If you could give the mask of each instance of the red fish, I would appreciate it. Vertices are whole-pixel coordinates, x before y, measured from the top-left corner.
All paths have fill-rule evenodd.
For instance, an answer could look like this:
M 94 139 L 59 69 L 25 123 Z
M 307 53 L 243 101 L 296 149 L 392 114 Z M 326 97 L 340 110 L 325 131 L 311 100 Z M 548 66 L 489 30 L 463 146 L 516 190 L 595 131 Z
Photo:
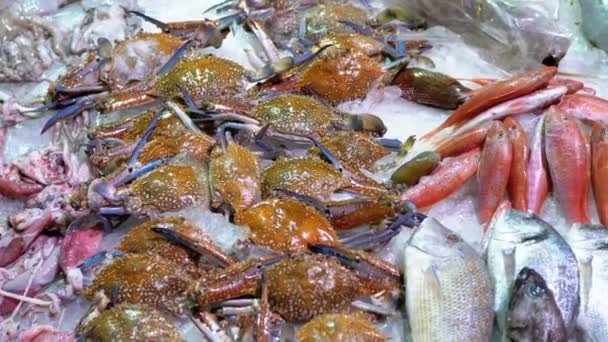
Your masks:
M 608 127 L 594 122 L 592 138 L 592 169 L 591 169 L 593 189 L 597 208 L 600 221 L 604 226 L 608 226 Z
M 501 202 L 506 192 L 508 182 L 511 169 L 512 155 L 512 149 L 507 130 L 501 122 L 495 120 L 490 128 L 484 144 L 480 159 L 477 175 L 479 196 L 478 194 L 478 217 L 479 223 L 483 226 L 488 224 L 494 213 L 494 212 Z
M 512 203 L 512 207 L 518 210 L 525 211 L 528 209 L 528 157 L 529 153 L 527 145 L 527 137 L 525 131 L 518 121 L 508 116 L 504 121 L 507 131 L 512 150 L 512 159 L 511 168 L 508 185 L 508 191 L 510 199 Z
M 477 148 L 457 157 L 449 158 L 441 162 L 434 172 L 428 176 L 422 177 L 417 185 L 408 189 L 402 196 L 402 200 L 410 200 L 419 208 L 430 206 L 444 199 L 463 185 L 468 179 L 474 175 L 478 167 L 480 152 L 479 148 Z
M 440 131 L 448 127 L 462 123 L 480 113 L 498 104 L 530 93 L 546 86 L 550 79 L 556 75 L 557 71 L 557 67 L 540 67 L 540 68 L 516 75 L 509 78 L 491 83 L 476 90 L 474 94 L 462 105 L 449 116 L 439 127 L 425 135 L 422 139 L 426 139 L 430 138 Z
M 561 207 L 570 221 L 574 223 L 589 223 L 588 204 L 588 195 L 590 179 L 590 158 L 586 140 L 577 121 L 556 106 L 552 106 L 546 111 L 545 134 L 545 149 L 554 190 Z
M 545 165 L 543 138 L 545 115 L 541 115 L 538 123 L 535 129 L 531 149 L 530 157 L 527 170 L 528 174 L 528 206 L 527 210 L 537 215 L 539 215 L 548 193 L 549 183 L 548 174 Z

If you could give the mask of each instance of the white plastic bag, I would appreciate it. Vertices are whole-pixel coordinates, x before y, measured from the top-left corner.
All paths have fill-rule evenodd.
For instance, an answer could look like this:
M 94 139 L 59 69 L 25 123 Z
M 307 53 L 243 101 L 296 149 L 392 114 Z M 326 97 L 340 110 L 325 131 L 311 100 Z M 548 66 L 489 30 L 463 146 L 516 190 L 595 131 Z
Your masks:
M 530 68 L 552 59 L 559 61 L 565 54 L 570 44 L 570 35 L 559 28 L 559 1 L 491 0 L 408 0 L 406 4 L 428 19 L 429 25 L 442 25 L 457 33 L 461 34 L 467 44 L 477 47 L 484 58 L 506 70 L 512 72 Z

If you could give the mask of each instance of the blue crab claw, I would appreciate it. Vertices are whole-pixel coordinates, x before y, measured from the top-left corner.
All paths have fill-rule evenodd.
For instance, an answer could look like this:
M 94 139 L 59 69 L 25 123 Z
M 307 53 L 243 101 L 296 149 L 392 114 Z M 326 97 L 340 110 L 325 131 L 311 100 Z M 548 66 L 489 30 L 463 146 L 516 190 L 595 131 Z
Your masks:
M 197 108 L 197 107 L 192 97 L 185 89 L 185 88 L 178 84 L 176 85 L 182 95 L 182 96 L 188 107 L 188 111 L 192 113 L 200 115 L 207 116 L 209 113 L 201 109 Z
M 143 148 L 150 136 L 154 130 L 159 119 L 166 109 L 167 108 L 162 108 L 156 113 L 148 124 L 145 131 L 141 138 L 138 142 L 127 164 L 128 167 L 133 167 L 137 162 L 137 160 Z
M 112 182 L 113 186 L 117 187 L 125 184 L 153 170 L 159 166 L 168 162 L 171 158 L 162 158 L 157 160 L 156 160 L 137 168 L 133 167 L 126 167 Z
M 246 277 L 253 277 L 260 276 L 267 269 L 282 260 L 286 256 L 281 254 L 266 256 L 259 259 L 259 262 L 244 271 L 243 274 Z
M 345 170 L 343 166 L 339 160 L 323 145 L 316 139 L 312 136 L 308 136 L 308 137 L 314 145 L 318 148 L 325 158 L 330 161 L 330 163 L 334 165 L 340 172 L 344 172 Z
M 412 228 L 418 226 L 426 217 L 425 215 L 416 211 L 413 203 L 406 201 L 405 203 L 406 209 L 396 217 L 396 219 L 383 230 L 378 232 L 369 231 L 361 233 L 353 234 L 340 240 L 341 243 L 350 248 L 355 249 L 361 249 L 370 250 L 386 244 L 401 231 L 401 227 L 403 226 Z
M 188 40 L 182 44 L 176 51 L 170 59 L 164 64 L 162 68 L 158 71 L 157 76 L 160 76 L 166 73 L 171 69 L 172 69 L 182 56 L 190 45 L 192 44 L 192 40 Z
M 235 9 L 239 2 L 239 0 L 227 0 L 220 2 L 206 9 L 203 13 L 204 14 L 212 12 L 210 11 L 214 11 L 217 13 L 225 12 L 226 11 Z
M 300 194 L 291 190 L 275 188 L 273 191 L 276 194 L 293 198 L 299 201 L 309 205 L 315 208 L 320 212 L 324 214 L 329 215 L 330 211 L 328 207 L 320 201 L 312 197 Z
M 267 142 L 263 140 L 271 126 L 270 124 L 267 124 L 255 135 L 254 140 L 257 146 L 261 148 L 267 154 L 266 158 L 274 160 L 284 153 L 278 148 Z
M 98 94 L 87 95 L 76 99 L 74 103 L 69 105 L 66 107 L 61 109 L 54 114 L 45 124 L 42 130 L 41 129 L 41 134 L 45 133 L 49 129 L 61 120 L 73 117 L 79 114 L 84 110 L 93 107 L 96 103 L 97 99 L 106 93 L 96 93 Z
M 57 86 L 56 85 L 55 90 L 57 93 L 68 94 L 87 93 L 91 93 L 100 92 L 108 90 L 107 86 L 102 84 L 98 84 L 96 85 L 86 85 L 71 87 Z
M 377 142 L 386 149 L 391 151 L 395 151 L 395 152 L 399 151 L 403 143 L 398 139 L 383 138 L 379 138 L 378 140 L 377 138 Z
M 162 31 L 165 33 L 169 33 L 169 29 L 167 24 L 159 20 L 149 16 L 139 11 L 133 10 L 128 10 L 127 13 L 129 14 L 133 14 L 156 26 L 157 27 Z
M 300 65 L 313 60 L 329 47 L 334 46 L 334 44 L 326 44 L 318 49 L 317 51 L 313 53 L 309 51 L 304 51 L 303 53 L 299 54 L 294 54 L 294 64 L 295 66 Z
M 100 251 L 87 259 L 81 263 L 78 267 L 84 272 L 89 270 L 94 267 L 101 264 L 103 262 L 109 257 L 116 258 L 124 256 L 124 253 L 119 252 L 115 251 L 110 252 L 106 251 Z
M 152 227 L 152 230 L 162 236 L 166 239 L 179 245 L 191 251 L 196 253 L 218 268 L 225 268 L 235 262 L 235 260 L 225 254 L 217 247 L 211 243 L 204 241 L 195 241 L 181 233 L 166 227 L 163 227 L 159 225 L 159 226 Z
M 393 284 L 398 287 L 401 283 L 400 271 L 393 265 L 369 253 L 364 252 L 341 247 L 314 244 L 309 246 L 310 251 L 314 253 L 332 257 L 335 257 L 338 262 L 345 267 L 353 271 L 360 279 L 364 279 L 369 281 L 389 284 Z

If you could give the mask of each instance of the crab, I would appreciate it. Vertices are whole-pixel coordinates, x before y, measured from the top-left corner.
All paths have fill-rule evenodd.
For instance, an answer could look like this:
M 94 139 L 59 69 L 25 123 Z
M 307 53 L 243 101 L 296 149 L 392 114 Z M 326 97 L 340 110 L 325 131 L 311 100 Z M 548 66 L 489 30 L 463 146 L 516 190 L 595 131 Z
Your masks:
M 186 311 L 185 292 L 193 281 L 215 268 L 221 268 L 234 263 L 234 259 L 224 253 L 194 224 L 180 217 L 163 217 L 145 221 L 131 230 L 117 246 L 117 250 L 125 252 L 124 256 L 116 259 L 98 273 L 91 284 L 85 288 L 85 294 L 92 299 L 99 291 L 109 297 L 116 291 L 119 291 L 114 301 L 118 303 L 147 304 L 175 315 L 181 315 Z M 198 262 L 201 255 L 205 258 L 203 263 Z
M 183 340 L 175 326 L 160 312 L 152 307 L 145 305 L 123 304 L 119 304 L 102 311 L 93 317 L 86 317 L 85 322 L 82 322 L 76 334 L 78 340 L 89 341 L 107 341 L 124 340 L 143 341 L 152 340 L 173 341 L 177 342 Z
M 130 116 L 98 127 L 89 133 L 89 161 L 100 170 L 116 168 L 126 162 L 135 150 L 139 142 L 146 135 L 146 129 L 155 118 L 154 113 L 157 113 L 157 109 L 151 109 L 135 116 Z M 211 137 L 199 131 L 195 131 L 186 127 L 173 111 L 164 108 L 164 111 L 155 123 L 154 128 L 138 155 L 137 162 L 141 164 L 146 164 L 159 159 L 173 157 L 187 150 L 194 159 L 201 161 L 209 160 L 209 155 L 215 142 Z
M 382 291 L 392 291 L 398 289 L 401 284 L 399 270 L 393 265 L 365 252 L 354 251 L 336 247 L 316 245 L 315 250 L 322 254 L 299 253 L 283 257 L 271 259 L 272 264 L 267 261 L 264 267 L 252 260 L 235 264 L 224 270 L 214 272 L 203 279 L 199 279 L 190 286 L 189 293 L 202 306 L 246 295 L 255 295 L 264 274 L 268 283 L 268 297 L 271 310 L 290 322 L 305 322 L 318 315 L 326 313 L 337 313 L 346 311 L 355 300 L 364 295 L 369 295 Z

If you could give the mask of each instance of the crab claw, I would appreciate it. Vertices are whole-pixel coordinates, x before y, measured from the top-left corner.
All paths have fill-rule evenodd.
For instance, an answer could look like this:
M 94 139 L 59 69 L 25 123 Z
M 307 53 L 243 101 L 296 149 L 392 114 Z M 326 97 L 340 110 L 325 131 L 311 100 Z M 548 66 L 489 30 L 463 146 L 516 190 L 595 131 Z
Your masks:
M 406 201 L 405 205 L 406 209 L 399 214 L 394 221 L 383 230 L 378 232 L 371 231 L 352 235 L 342 239 L 340 241 L 344 245 L 352 249 L 362 249 L 369 250 L 386 244 L 401 231 L 401 226 L 412 227 L 417 227 L 426 217 L 425 215 L 416 211 L 415 206 L 412 202 Z
M 234 264 L 225 269 L 212 272 L 194 282 L 188 293 L 195 298 L 199 305 L 205 305 L 222 302 L 226 300 L 246 295 L 255 295 L 258 289 L 261 278 L 262 272 L 284 258 L 284 255 L 273 255 L 263 257 Z
M 54 114 L 45 124 L 42 130 L 41 129 L 41 134 L 45 133 L 45 132 L 61 120 L 73 117 L 79 114 L 83 111 L 87 109 L 92 108 L 96 103 L 98 99 L 108 94 L 103 92 L 101 93 L 97 93 L 80 97 L 72 104 L 66 107 L 61 109 Z
M 181 233 L 166 227 L 159 226 L 161 225 L 150 228 L 155 232 L 161 235 L 165 238 L 186 248 L 200 255 L 215 266 L 219 268 L 225 268 L 235 263 L 234 259 L 223 252 L 216 246 L 214 244 L 207 241 L 196 241 Z
M 399 269 L 394 265 L 383 260 L 373 254 L 358 250 L 353 250 L 341 247 L 322 245 L 310 245 L 309 249 L 314 253 L 328 256 L 335 257 L 339 263 L 355 272 L 355 273 L 361 280 L 365 287 L 377 291 L 385 290 L 394 288 L 398 288 L 401 284 L 401 278 Z

